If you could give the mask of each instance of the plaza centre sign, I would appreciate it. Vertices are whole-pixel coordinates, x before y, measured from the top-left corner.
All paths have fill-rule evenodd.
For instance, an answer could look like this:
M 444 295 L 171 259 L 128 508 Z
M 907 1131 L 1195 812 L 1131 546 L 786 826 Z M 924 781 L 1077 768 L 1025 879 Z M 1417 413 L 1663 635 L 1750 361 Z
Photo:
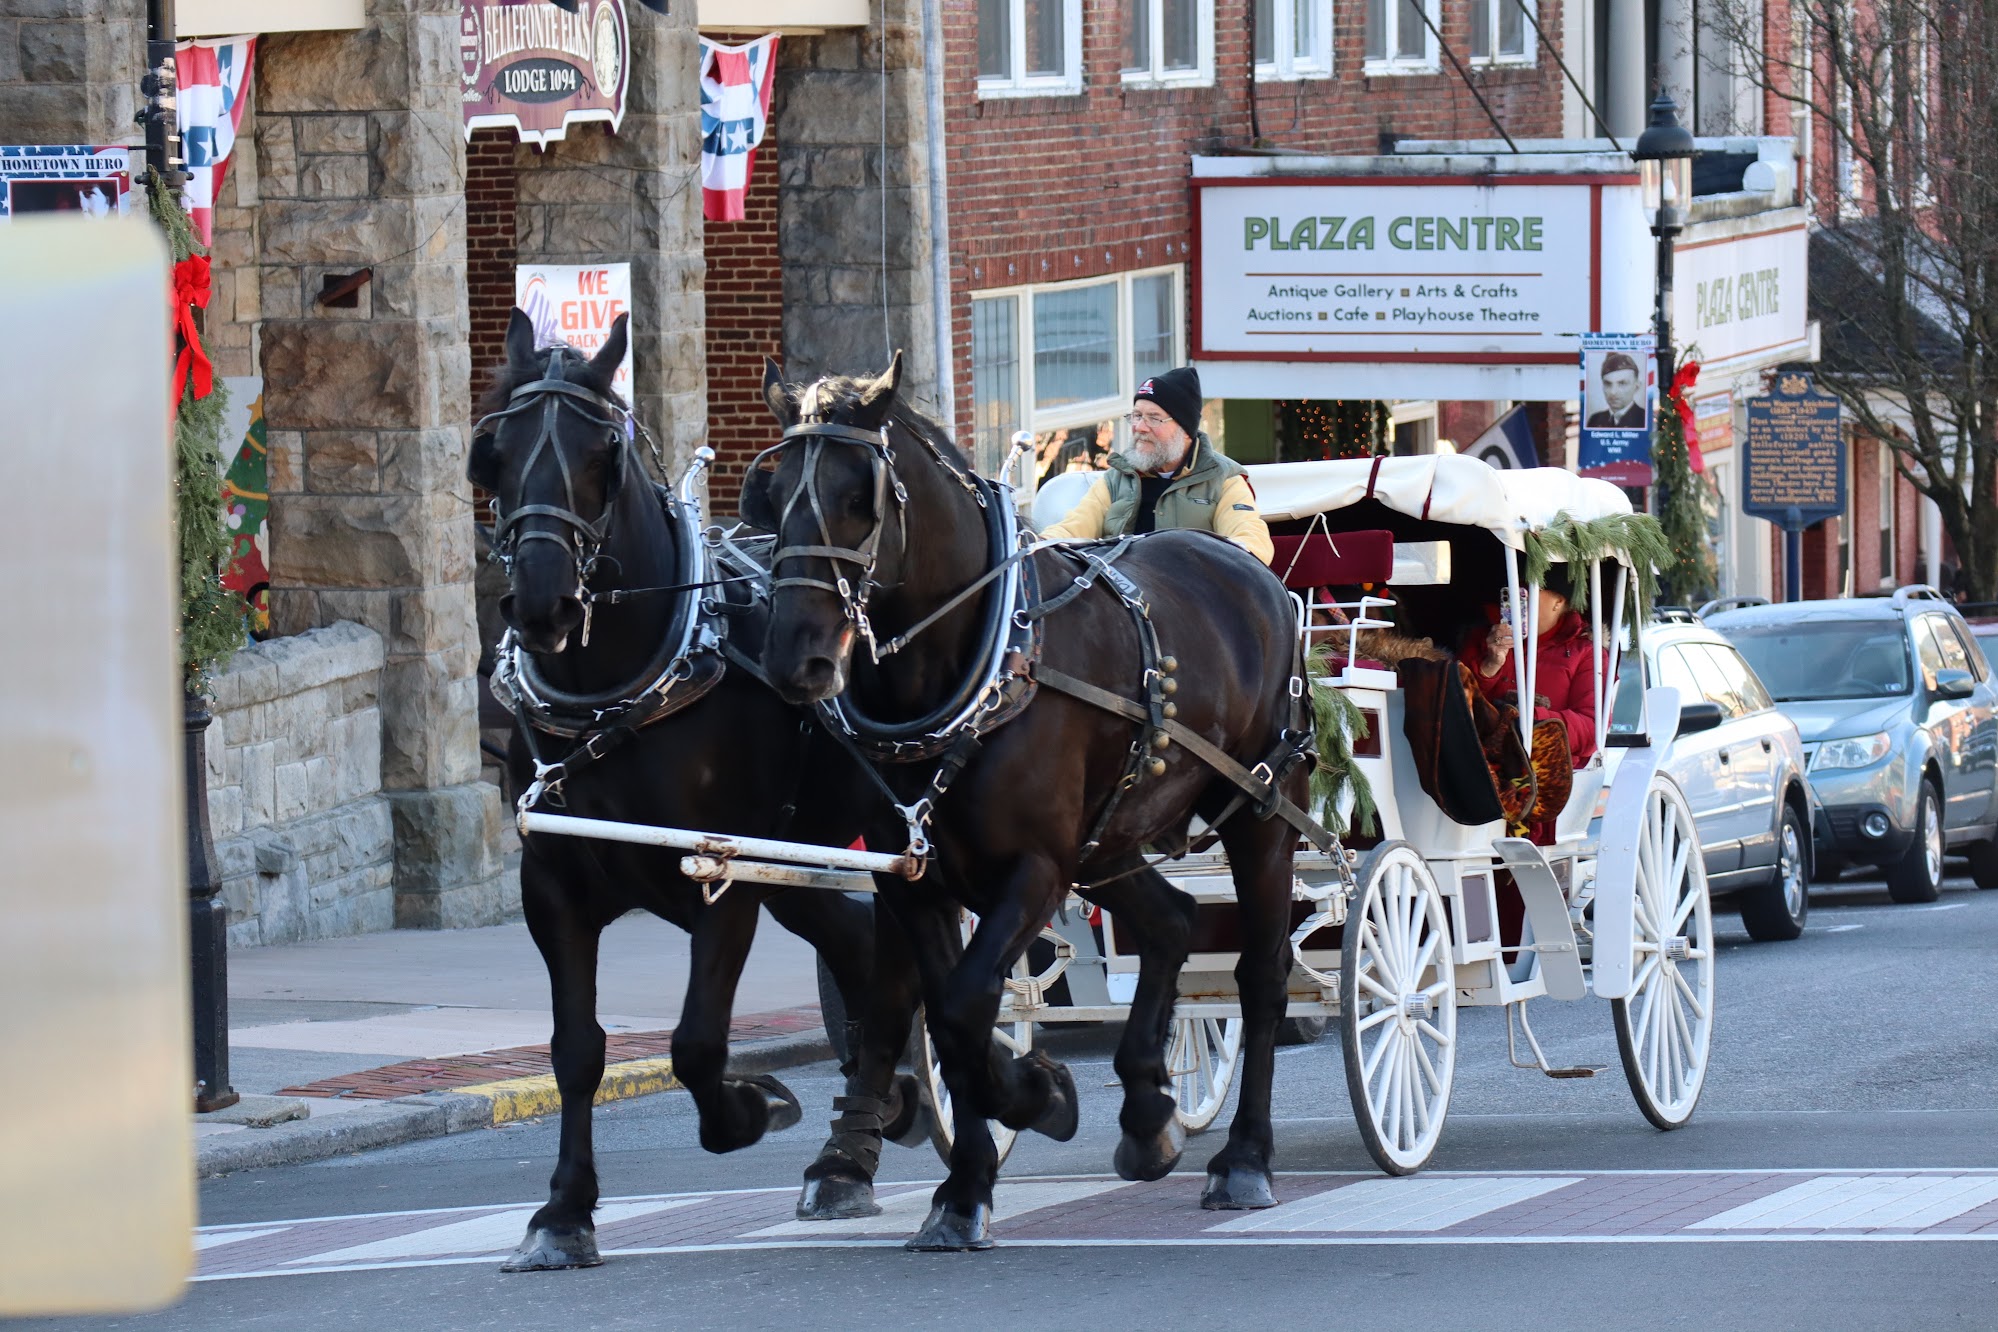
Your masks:
M 1802 208 L 1696 225 L 1675 247 L 1673 326 L 1684 353 L 1700 361 L 1708 372 L 1808 357 L 1810 342 L 1807 312 L 1808 235 Z
M 608 122 L 614 132 L 622 121 L 630 72 L 630 45 L 625 0 L 582 0 L 573 15 L 547 0 L 462 0 L 460 46 L 463 119 L 468 140 L 475 129 L 491 126 L 514 128 L 522 141 L 539 145 L 564 138 L 571 123 Z
M 1596 176 L 1194 177 L 1197 236 L 1193 340 L 1195 360 L 1425 362 L 1573 364 L 1578 333 L 1604 327 L 1601 291 L 1605 189 L 1625 182 Z

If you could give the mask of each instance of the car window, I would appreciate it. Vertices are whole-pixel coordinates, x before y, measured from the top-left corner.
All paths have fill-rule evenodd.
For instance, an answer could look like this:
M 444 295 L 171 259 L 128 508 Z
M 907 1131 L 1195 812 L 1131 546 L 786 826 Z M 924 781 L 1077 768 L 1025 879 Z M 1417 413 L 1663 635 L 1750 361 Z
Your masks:
M 1907 631 L 1898 621 L 1828 618 L 1820 620 L 1714 626 L 1736 647 L 1776 702 L 1899 696 L 1910 692 L 1912 676 Z
M 1710 658 L 1703 644 L 1691 643 L 1679 648 L 1699 685 L 1700 696 L 1720 706 L 1725 717 L 1731 719 L 1744 715 L 1747 709 L 1743 700 L 1736 696 L 1727 677 Z
M 1730 696 L 1739 701 L 1739 711 L 1733 715 L 1746 715 L 1772 706 L 1772 700 L 1747 664 L 1733 648 L 1718 644 L 1702 644 L 1698 649 L 1702 657 L 1708 660 L 1725 680 Z
M 1972 644 L 1965 643 L 1964 627 L 1946 617 L 1933 617 L 1933 628 L 1946 663 L 1950 668 L 1968 671 L 1976 679 L 1983 678 L 1980 668 L 1982 653 Z
M 1938 617 L 1924 615 L 1914 624 L 1913 633 L 1920 662 L 1924 687 L 1931 690 L 1935 688 L 1937 672 L 1948 667 L 1941 647 L 1937 642 L 1935 633 Z
M 1658 655 L 1659 683 L 1672 687 L 1679 691 L 1682 706 L 1686 703 L 1705 698 L 1705 691 L 1680 647 L 1672 646 L 1661 649 Z
M 1981 648 L 1986 667 L 1990 669 L 1998 669 L 1998 661 L 1994 661 L 1993 654 L 1998 651 L 1998 624 L 1980 625 L 1972 626 L 1971 631 L 1975 642 Z

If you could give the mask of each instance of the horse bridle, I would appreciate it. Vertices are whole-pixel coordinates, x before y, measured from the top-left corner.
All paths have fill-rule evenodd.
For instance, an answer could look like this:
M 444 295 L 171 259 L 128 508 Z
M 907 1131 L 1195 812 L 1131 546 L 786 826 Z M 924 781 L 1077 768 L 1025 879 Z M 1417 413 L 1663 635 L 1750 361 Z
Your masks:
M 563 481 L 564 505 L 528 504 L 500 514 L 493 533 L 493 553 L 510 579 L 520 546 L 535 539 L 555 543 L 569 555 L 576 577 L 576 596 L 586 609 L 583 644 L 587 646 L 591 594 L 588 584 L 610 535 L 615 509 L 630 464 L 629 411 L 613 400 L 567 379 L 569 361 L 582 359 L 565 345 L 552 348 L 544 376 L 515 388 L 509 395 L 509 406 L 480 419 L 474 426 L 474 435 L 496 436 L 499 422 L 541 405 L 541 428 L 520 472 L 523 486 L 546 448 L 553 455 Z M 575 476 L 569 462 L 556 442 L 557 423 L 565 406 L 591 425 L 603 428 L 616 451 L 599 521 L 592 523 L 576 512 Z M 551 518 L 559 527 L 522 527 L 528 518 Z
M 907 535 L 906 490 L 894 470 L 894 456 L 885 425 L 876 432 L 827 422 L 809 421 L 787 427 L 780 442 L 753 460 L 743 492 L 743 516 L 781 537 L 785 526 L 802 499 L 808 506 L 820 533 L 819 543 L 780 546 L 770 559 L 773 575 L 784 561 L 795 558 L 824 558 L 833 564 L 834 580 L 795 575 L 775 578 L 769 585 L 772 593 L 786 587 L 808 587 L 830 592 L 838 598 L 844 614 L 878 659 L 878 649 L 866 610 L 868 598 L 880 585 L 875 576 L 882 536 L 887 526 L 887 501 L 892 497 L 905 548 Z M 872 475 L 872 523 L 867 533 L 855 547 L 835 545 L 818 492 L 817 472 L 829 443 L 856 446 L 867 451 Z M 800 440 L 806 443 L 801 473 L 781 512 L 772 507 L 767 487 L 783 450 Z M 857 584 L 839 570 L 842 564 L 859 569 Z

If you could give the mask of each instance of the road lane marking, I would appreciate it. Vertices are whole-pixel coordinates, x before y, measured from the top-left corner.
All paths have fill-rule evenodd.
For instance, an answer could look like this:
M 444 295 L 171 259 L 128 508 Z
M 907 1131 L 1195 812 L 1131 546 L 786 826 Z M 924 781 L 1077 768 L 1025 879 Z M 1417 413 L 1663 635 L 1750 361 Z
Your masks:
M 918 1228 L 929 1213 L 933 1188 L 922 1187 L 878 1201 L 883 1209 L 878 1216 L 834 1221 L 790 1221 L 749 1231 L 742 1238 L 819 1237 L 830 1235 L 908 1235 Z M 1122 1182 L 1092 1181 L 1014 1182 L 1000 1181 L 994 1190 L 994 1221 L 1012 1220 L 1044 1208 L 1071 1204 L 1125 1187 Z
M 1206 1228 L 1211 1233 L 1290 1232 L 1435 1232 L 1578 1183 L 1580 1176 L 1557 1177 L 1372 1179 L 1359 1182 L 1261 1212 L 1245 1214 Z
M 1998 1178 L 1946 1178 L 1876 1175 L 1852 1177 L 1824 1177 L 1799 1184 L 1693 1224 L 1690 1229 L 1713 1230 L 1759 1229 L 1772 1230 L 1878 1229 L 1883 1228 L 1919 1230 L 1938 1225 L 1998 1200 Z
M 196 1234 L 195 1243 L 197 1252 L 205 1252 L 224 1245 L 243 1242 L 281 1234 L 289 1227 L 281 1226 L 257 1229 L 244 1229 L 228 1231 L 204 1231 Z
M 290 1260 L 289 1265 L 325 1265 L 456 1255 L 495 1255 L 508 1253 L 519 1243 L 537 1207 L 525 1206 L 380 1240 L 333 1249 Z M 594 1220 L 598 1228 L 667 1210 L 693 1206 L 708 1199 L 701 1197 L 608 1204 L 597 1209 Z

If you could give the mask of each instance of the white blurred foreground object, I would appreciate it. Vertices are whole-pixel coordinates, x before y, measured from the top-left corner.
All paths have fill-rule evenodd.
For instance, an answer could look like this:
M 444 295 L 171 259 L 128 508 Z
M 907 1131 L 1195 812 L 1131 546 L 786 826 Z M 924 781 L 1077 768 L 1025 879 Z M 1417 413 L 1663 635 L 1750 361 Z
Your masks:
M 155 230 L 137 217 L 90 224 L 26 218 L 0 229 L 0 386 L 8 408 L 7 446 L 0 449 L 0 843 L 7 850 L 0 899 L 0 1062 L 11 1090 L 0 1101 L 0 1315 L 137 1311 L 176 1299 L 190 1267 L 194 1200 L 189 1118 L 190 1050 L 175 562 L 172 539 L 167 254 Z

